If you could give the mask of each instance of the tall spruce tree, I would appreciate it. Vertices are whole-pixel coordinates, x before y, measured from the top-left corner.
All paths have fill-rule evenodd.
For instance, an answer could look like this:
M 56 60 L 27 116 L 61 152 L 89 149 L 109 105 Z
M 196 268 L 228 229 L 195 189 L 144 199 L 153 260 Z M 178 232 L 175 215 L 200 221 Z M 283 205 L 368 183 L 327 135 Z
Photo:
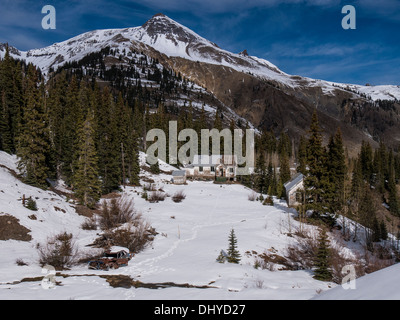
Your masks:
M 376 219 L 376 208 L 374 202 L 372 198 L 372 193 L 368 184 L 364 188 L 364 192 L 363 197 L 359 206 L 359 211 L 358 216 L 359 220 L 358 222 L 364 227 L 365 235 L 365 240 L 367 248 L 371 248 L 373 237 L 373 231 L 372 233 L 373 227 L 374 219 Z
M 288 154 L 286 150 L 283 150 L 280 156 L 280 179 L 282 184 L 283 184 L 289 181 L 291 177 L 290 167 L 289 158 Z
M 25 82 L 26 89 L 25 94 L 26 99 L 23 108 L 23 114 L 21 128 L 18 138 L 17 154 L 19 158 L 18 167 L 24 174 L 24 178 L 27 183 L 40 187 L 45 187 L 49 171 L 48 162 L 48 157 L 50 148 L 48 124 L 47 115 L 45 109 L 44 87 L 39 85 L 38 71 L 31 63 L 28 67 Z
M 318 247 L 314 263 L 315 270 L 314 271 L 314 278 L 318 280 L 325 281 L 332 281 L 332 276 L 330 260 L 330 250 L 329 245 L 330 241 L 328 239 L 326 230 L 323 227 L 320 231 L 318 239 Z
M 84 122 L 84 114 L 82 111 L 82 105 L 79 100 L 80 95 L 79 92 L 79 83 L 75 76 L 72 76 L 68 84 L 65 99 L 62 104 L 62 113 L 63 117 L 61 121 L 62 129 L 62 135 L 59 142 L 60 144 L 59 148 L 60 156 L 59 169 L 62 173 L 63 177 L 68 184 L 72 183 L 73 171 L 73 164 L 75 160 L 74 157 L 77 153 L 77 146 L 76 142 L 78 137 L 77 136 L 79 126 Z M 84 107 L 87 111 L 87 106 Z
M 322 137 L 317 115 L 316 110 L 313 114 L 309 132 L 309 137 L 307 147 L 307 159 L 308 169 L 304 181 L 306 196 L 306 203 L 307 209 L 313 210 L 316 215 L 320 214 L 324 209 L 325 204 L 324 202 L 325 190 L 327 182 L 326 157 L 326 153 L 325 149 L 322 145 Z
M 307 141 L 304 136 L 301 136 L 300 139 L 298 150 L 297 163 L 298 161 L 297 172 L 304 174 L 306 174 L 307 160 Z
M 95 144 L 95 132 L 93 127 L 95 122 L 94 117 L 94 113 L 92 110 L 88 110 L 87 116 L 78 131 L 77 146 L 75 159 L 76 159 L 73 181 L 74 191 L 81 204 L 91 208 L 95 207 L 96 204 L 100 198 L 101 194 L 101 181 L 99 180 L 98 167 L 98 159 Z
M 9 153 L 13 153 L 15 149 L 13 141 L 13 130 L 12 126 L 13 120 L 12 118 L 13 110 L 16 106 L 13 105 L 13 100 L 14 90 L 13 86 L 14 72 L 14 66 L 13 59 L 10 57 L 8 45 L 7 44 L 5 55 L 3 60 L 0 65 L 0 150 L 3 150 Z
M 134 125 L 134 116 L 130 108 L 125 104 L 121 95 L 119 95 L 117 103 L 118 121 L 118 137 L 120 142 L 121 152 L 120 156 L 121 166 L 121 182 L 124 186 L 127 178 L 129 180 L 130 184 L 137 185 L 139 184 L 139 174 L 140 170 L 139 163 L 138 140 L 138 135 Z
M 392 150 L 390 150 L 389 159 L 388 180 L 389 202 L 389 209 L 392 214 L 396 216 L 400 216 L 400 202 L 398 197 L 398 193 L 396 184 L 395 175 L 395 169 L 394 164 L 395 166 L 394 158 Z
M 119 114 L 111 93 L 107 88 L 105 88 L 102 95 L 102 102 L 98 109 L 98 135 L 97 133 L 98 141 L 99 173 L 102 178 L 102 193 L 108 193 L 119 189 L 121 184 L 121 141 L 118 135 L 118 120 L 117 118 Z
M 265 193 L 268 191 L 267 180 L 267 175 L 265 163 L 264 154 L 261 150 L 257 158 L 255 171 L 256 175 L 256 186 L 257 190 L 261 193 Z
M 336 214 L 342 209 L 345 204 L 345 188 L 346 168 L 346 164 L 343 144 L 342 137 L 340 129 L 338 129 L 335 135 L 331 137 L 328 147 L 328 156 L 326 165 L 327 167 L 328 181 L 325 192 L 326 194 L 326 202 L 331 212 Z

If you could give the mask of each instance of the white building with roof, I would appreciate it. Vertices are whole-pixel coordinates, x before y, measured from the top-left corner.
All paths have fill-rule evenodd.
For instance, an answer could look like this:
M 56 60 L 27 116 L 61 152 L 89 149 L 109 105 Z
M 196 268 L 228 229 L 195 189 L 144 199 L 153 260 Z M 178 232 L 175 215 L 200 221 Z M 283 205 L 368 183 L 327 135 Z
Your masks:
M 172 182 L 175 184 L 185 184 L 186 182 L 186 171 L 184 170 L 176 170 L 172 171 Z
M 286 194 L 287 202 L 289 207 L 294 206 L 300 205 L 301 204 L 302 194 L 302 190 L 304 190 L 304 175 L 300 173 L 297 173 L 291 180 L 284 184 L 285 190 L 286 190 Z
M 237 162 L 237 155 L 195 155 L 192 162 L 185 167 L 186 172 L 186 176 L 196 179 L 215 179 L 219 177 L 223 177 L 229 180 L 236 180 Z

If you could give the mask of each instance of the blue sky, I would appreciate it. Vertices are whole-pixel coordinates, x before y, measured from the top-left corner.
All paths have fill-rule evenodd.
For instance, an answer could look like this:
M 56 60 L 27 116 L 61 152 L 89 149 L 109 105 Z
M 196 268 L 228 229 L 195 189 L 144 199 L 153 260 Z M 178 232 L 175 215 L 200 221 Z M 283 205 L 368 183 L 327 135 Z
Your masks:
M 140 0 L 119 0 L 115 1 L 97 0 L 75 0 L 71 1 L 39 0 L 0 0 L 0 42 L 7 42 L 21 50 L 26 50 L 43 47 L 69 38 L 84 32 L 97 29 L 132 27 L 142 25 L 155 14 L 161 12 L 229 51 L 238 52 L 247 49 L 248 53 L 271 61 L 286 73 L 339 82 L 361 84 L 400 84 L 400 0 L 282 0 Z M 42 30 L 41 21 L 44 16 L 41 12 L 42 7 L 48 4 L 53 5 L 56 9 L 57 28 L 53 30 Z M 344 16 L 341 12 L 343 5 L 353 5 L 356 10 L 357 30 L 344 30 L 340 24 Z

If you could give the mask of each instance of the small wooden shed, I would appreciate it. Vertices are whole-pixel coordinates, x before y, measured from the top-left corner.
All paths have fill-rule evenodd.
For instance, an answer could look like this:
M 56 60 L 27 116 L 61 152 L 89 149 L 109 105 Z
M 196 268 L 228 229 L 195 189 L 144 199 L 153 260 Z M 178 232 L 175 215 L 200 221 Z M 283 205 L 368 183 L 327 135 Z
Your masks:
M 304 175 L 300 173 L 297 173 L 291 180 L 284 184 L 284 185 L 286 191 L 286 195 L 287 201 L 289 207 L 294 206 L 300 205 L 301 203 L 301 192 L 304 188 Z
M 172 182 L 175 184 L 185 184 L 186 182 L 186 171 L 184 170 L 176 170 L 172 172 Z

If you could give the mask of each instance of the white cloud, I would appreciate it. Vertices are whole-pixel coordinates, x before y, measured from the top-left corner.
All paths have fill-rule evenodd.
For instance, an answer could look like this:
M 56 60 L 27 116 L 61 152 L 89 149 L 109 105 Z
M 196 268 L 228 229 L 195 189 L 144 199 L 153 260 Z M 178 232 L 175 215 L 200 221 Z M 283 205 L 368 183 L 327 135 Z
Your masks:
M 361 43 L 356 45 L 348 46 L 344 46 L 337 43 L 333 43 L 317 44 L 305 39 L 294 42 L 286 43 L 276 43 L 272 45 L 270 50 L 266 53 L 266 57 L 267 56 L 272 54 L 276 56 L 297 58 L 308 57 L 321 57 L 325 56 L 338 57 L 344 57 L 349 56 L 355 53 L 367 50 L 372 50 L 377 53 L 383 50 L 379 45 L 373 45 L 370 43 Z

